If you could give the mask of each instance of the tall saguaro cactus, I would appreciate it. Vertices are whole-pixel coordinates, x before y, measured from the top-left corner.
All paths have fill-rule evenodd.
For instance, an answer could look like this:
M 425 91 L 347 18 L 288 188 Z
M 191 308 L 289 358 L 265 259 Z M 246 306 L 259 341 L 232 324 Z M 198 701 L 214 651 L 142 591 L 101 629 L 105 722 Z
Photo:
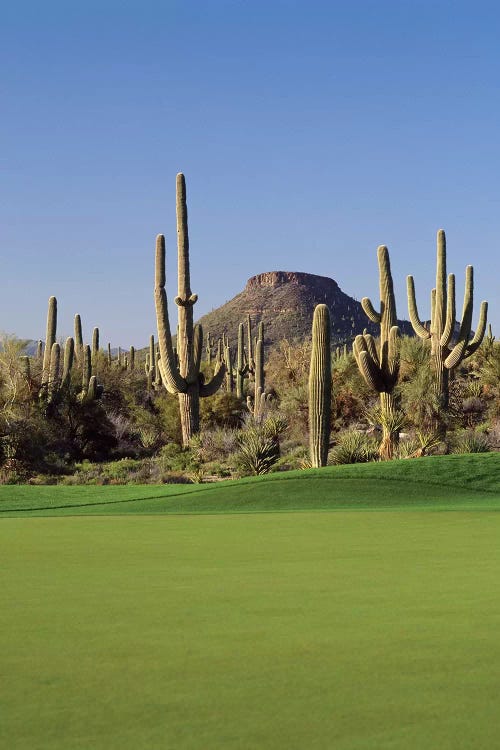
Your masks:
M 331 325 L 329 308 L 324 304 L 315 306 L 312 328 L 312 344 L 309 379 L 309 439 L 311 466 L 316 467 L 326 466 L 327 462 L 330 434 L 331 404 L 331 360 L 330 341 Z
M 431 316 L 430 325 L 425 325 L 419 320 L 413 276 L 407 276 L 407 285 L 409 316 L 415 333 L 423 339 L 431 339 L 431 357 L 435 372 L 435 389 L 441 406 L 447 408 L 449 398 L 449 371 L 455 369 L 461 361 L 474 353 L 482 342 L 486 327 L 488 305 L 486 301 L 481 302 L 478 326 L 471 340 L 471 331 L 473 307 L 473 268 L 470 264 L 466 269 L 464 302 L 459 332 L 455 344 L 451 343 L 454 337 L 456 312 L 455 295 L 455 274 L 446 275 L 446 238 L 444 230 L 440 229 L 437 234 L 437 253 L 436 286 L 431 295 Z
M 199 431 L 199 398 L 212 395 L 220 388 L 225 374 L 225 368 L 223 364 L 209 383 L 205 383 L 200 368 L 203 345 L 203 331 L 200 325 L 193 326 L 193 306 L 197 300 L 197 294 L 192 294 L 190 286 L 189 247 L 185 177 L 180 172 L 177 176 L 176 189 L 177 228 L 178 244 L 178 294 L 175 298 L 175 302 L 178 307 L 177 362 L 172 345 L 165 286 L 166 282 L 165 259 L 165 240 L 163 235 L 158 235 L 156 247 L 155 288 L 155 302 L 160 352 L 159 367 L 164 385 L 169 392 L 178 395 L 183 445 L 187 446 L 193 434 Z
M 369 386 L 380 394 L 380 401 L 382 428 L 382 440 L 379 451 L 382 459 L 391 459 L 399 437 L 399 429 L 395 424 L 397 406 L 393 391 L 399 377 L 399 359 L 397 342 L 399 334 L 389 255 L 387 246 L 379 246 L 377 252 L 379 269 L 380 313 L 375 310 L 369 298 L 363 298 L 361 303 L 364 311 L 371 321 L 380 325 L 380 342 L 378 348 L 373 337 L 367 333 L 355 337 L 353 351 L 360 371 Z

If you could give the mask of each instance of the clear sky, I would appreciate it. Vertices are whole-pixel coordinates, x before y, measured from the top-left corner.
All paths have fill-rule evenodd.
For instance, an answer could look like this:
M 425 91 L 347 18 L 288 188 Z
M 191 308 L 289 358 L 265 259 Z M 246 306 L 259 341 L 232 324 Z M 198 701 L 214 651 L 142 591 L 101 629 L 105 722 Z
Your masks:
M 0 31 L 0 244 L 1 259 L 0 330 L 31 338 L 44 337 L 47 297 L 56 295 L 59 305 L 58 335 L 71 335 L 74 313 L 81 313 L 86 340 L 98 324 L 103 344 L 142 347 L 155 329 L 153 296 L 155 234 L 166 234 L 168 297 L 176 295 L 175 174 L 183 170 L 187 181 L 191 247 L 192 288 L 200 297 L 194 312 L 199 316 L 232 298 L 252 275 L 271 270 L 304 271 L 332 277 L 348 295 L 378 299 L 377 245 L 389 246 L 399 317 L 407 317 L 405 277 L 414 274 L 422 317 L 429 315 L 429 297 L 435 274 L 435 234 L 441 226 L 448 234 L 448 269 L 457 275 L 457 308 L 461 309 L 465 265 L 475 265 L 474 326 L 482 298 L 488 300 L 494 333 L 500 338 L 499 267 L 500 219 L 500 7 L 497 2 L 425 0 L 194 0 L 47 2 L 21 0 L 3 5 Z

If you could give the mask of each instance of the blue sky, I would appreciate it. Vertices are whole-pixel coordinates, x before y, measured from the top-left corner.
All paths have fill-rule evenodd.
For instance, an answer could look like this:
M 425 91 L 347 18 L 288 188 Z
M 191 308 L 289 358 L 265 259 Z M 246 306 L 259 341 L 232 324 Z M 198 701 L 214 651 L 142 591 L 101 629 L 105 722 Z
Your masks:
M 2 9 L 0 32 L 0 246 L 3 282 L 0 298 L 0 329 L 24 337 L 43 337 L 48 296 L 56 295 L 59 305 L 59 335 L 71 335 L 74 313 L 81 313 L 87 340 L 97 324 L 104 344 L 144 346 L 155 327 L 152 287 L 155 235 L 166 234 L 169 300 L 176 295 L 175 174 L 183 170 L 187 179 L 191 248 L 192 288 L 200 296 L 195 311 L 199 316 L 235 296 L 253 274 L 274 270 L 296 270 L 330 276 L 351 296 L 378 299 L 377 245 L 389 246 L 400 317 L 407 317 L 405 277 L 414 274 L 422 316 L 427 316 L 435 272 L 435 234 L 443 226 L 448 237 L 448 267 L 457 275 L 457 308 L 461 308 L 465 265 L 475 265 L 475 324 L 481 299 L 489 300 L 492 329 L 500 338 L 499 268 L 500 210 L 500 7 L 494 2 L 393 1 L 189 0 L 150 2 L 21 2 Z

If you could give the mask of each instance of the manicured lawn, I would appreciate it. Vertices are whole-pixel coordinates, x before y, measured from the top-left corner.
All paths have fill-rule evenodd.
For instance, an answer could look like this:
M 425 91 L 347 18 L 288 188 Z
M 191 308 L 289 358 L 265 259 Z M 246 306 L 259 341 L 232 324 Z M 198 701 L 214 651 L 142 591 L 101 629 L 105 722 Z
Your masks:
M 0 523 L 2 649 L 0 656 L 0 746 L 14 750 L 110 750 L 167 749 L 188 750 L 334 748 L 338 750 L 416 749 L 465 750 L 496 747 L 500 733 L 498 698 L 500 683 L 500 514 L 496 512 L 387 511 L 383 512 L 288 513 L 50 518 L 4 518 Z
M 331 468 L 209 485 L 97 487 L 0 487 L 0 615 L 2 646 L 0 653 L 0 746 L 14 750 L 304 750 L 421 750 L 462 750 L 496 747 L 500 733 L 498 706 L 500 649 L 500 454 L 484 454 Z
M 199 485 L 93 486 L 0 486 L 0 518 L 15 515 L 45 515 L 175 513 L 213 513 L 306 510 L 373 509 L 414 509 L 418 508 L 447 509 L 457 508 L 500 509 L 500 453 L 459 455 L 348 466 L 328 467 L 319 470 L 295 471 L 242 480 Z

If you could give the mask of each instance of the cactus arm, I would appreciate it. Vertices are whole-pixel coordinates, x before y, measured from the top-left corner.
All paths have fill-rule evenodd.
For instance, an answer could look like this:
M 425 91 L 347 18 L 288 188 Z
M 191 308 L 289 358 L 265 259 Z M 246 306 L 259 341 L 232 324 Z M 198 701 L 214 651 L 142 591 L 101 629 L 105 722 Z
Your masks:
M 158 340 L 160 351 L 160 368 L 164 384 L 170 393 L 175 394 L 186 392 L 187 384 L 175 366 L 175 358 L 172 345 L 168 313 L 168 307 L 165 286 L 166 281 L 165 262 L 165 240 L 163 235 L 158 235 L 156 246 L 155 285 L 155 303 L 158 333 Z
M 366 335 L 357 335 L 353 343 L 353 352 L 359 369 L 363 377 L 369 386 L 374 390 L 378 392 L 384 389 L 379 366 L 374 361 L 368 351 L 368 345 L 366 339 Z
M 364 297 L 361 301 L 362 308 L 367 316 L 372 322 L 376 323 L 380 323 L 381 319 L 381 314 L 376 312 L 373 306 L 371 301 L 368 297 Z
M 377 350 L 374 337 L 371 334 L 367 333 L 363 335 L 364 341 L 366 346 L 366 350 L 369 354 L 373 361 L 377 366 L 380 366 L 379 356 Z
M 394 326 L 390 329 L 388 343 L 388 371 L 390 390 L 396 385 L 398 379 L 400 362 L 399 353 L 399 336 L 400 332 L 398 326 Z
M 468 357 L 474 353 L 480 346 L 483 340 L 486 329 L 488 305 L 487 301 L 482 301 L 480 308 L 480 312 L 478 324 L 474 337 L 467 347 L 465 356 Z
M 447 301 L 446 322 L 444 330 L 440 339 L 440 346 L 444 348 L 448 347 L 452 338 L 454 332 L 456 315 L 455 296 L 455 278 L 454 274 L 449 274 L 447 286 Z
M 473 270 L 472 266 L 467 266 L 466 273 L 464 300 L 460 329 L 457 342 L 444 362 L 446 368 L 451 369 L 457 366 L 463 358 L 469 340 L 472 322 L 473 300 Z
M 206 397 L 214 395 L 220 388 L 224 380 L 226 373 L 226 368 L 223 362 L 220 367 L 215 374 L 211 380 L 207 383 L 202 383 L 200 378 L 200 382 L 199 389 L 200 397 Z
M 367 351 L 360 351 L 358 354 L 358 365 L 362 375 L 369 386 L 374 390 L 380 393 L 385 390 L 380 371 L 371 358 Z
M 410 320 L 413 329 L 418 336 L 423 339 L 428 339 L 431 335 L 429 331 L 421 322 L 418 313 L 415 290 L 414 280 L 411 275 L 407 277 L 407 288 L 408 308 Z

